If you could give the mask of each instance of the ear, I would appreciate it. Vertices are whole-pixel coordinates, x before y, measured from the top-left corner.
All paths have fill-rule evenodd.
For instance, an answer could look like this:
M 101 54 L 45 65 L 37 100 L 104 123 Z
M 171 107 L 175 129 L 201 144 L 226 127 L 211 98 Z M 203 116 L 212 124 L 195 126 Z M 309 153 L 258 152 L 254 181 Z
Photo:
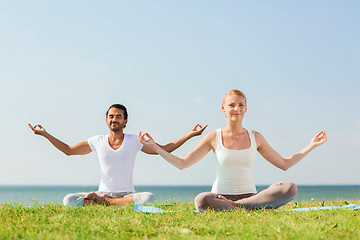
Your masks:
M 225 112 L 223 103 L 221 106 L 222 113 L 223 112 Z
M 125 119 L 124 122 L 124 128 L 125 128 L 127 123 L 127 119 Z
M 226 119 L 227 118 L 224 107 L 223 103 L 221 106 L 222 113 L 223 111 L 225 114 Z

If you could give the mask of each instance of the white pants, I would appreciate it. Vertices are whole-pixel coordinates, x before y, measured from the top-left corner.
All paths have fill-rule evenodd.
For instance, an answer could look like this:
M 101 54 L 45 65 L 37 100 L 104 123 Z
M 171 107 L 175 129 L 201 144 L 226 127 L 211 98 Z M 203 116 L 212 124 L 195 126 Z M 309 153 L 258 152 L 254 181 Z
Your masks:
M 153 193 L 147 192 L 134 193 L 124 192 L 112 193 L 114 192 L 96 192 L 96 194 L 100 195 L 107 194 L 112 198 L 122 198 L 126 196 L 131 195 L 133 196 L 133 200 L 135 204 L 139 204 L 150 203 L 154 202 L 156 199 L 155 195 Z M 84 205 L 84 197 L 89 193 L 85 192 L 81 192 L 79 193 L 72 193 L 65 196 L 63 202 L 64 206 L 73 206 L 75 207 Z

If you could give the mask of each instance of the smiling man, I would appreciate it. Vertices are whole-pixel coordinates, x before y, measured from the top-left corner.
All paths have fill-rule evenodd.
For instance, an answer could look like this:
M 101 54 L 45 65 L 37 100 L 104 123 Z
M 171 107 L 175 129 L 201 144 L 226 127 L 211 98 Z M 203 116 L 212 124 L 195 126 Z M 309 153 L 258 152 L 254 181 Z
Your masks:
M 124 133 L 124 129 L 128 121 L 128 115 L 126 107 L 120 104 L 112 104 L 106 113 L 106 123 L 109 128 L 109 134 L 105 135 L 100 135 L 92 137 L 86 141 L 81 142 L 71 146 L 59 140 L 51 135 L 40 125 L 33 126 L 29 124 L 34 133 L 42 136 L 49 140 L 55 147 L 67 155 L 84 155 L 93 151 L 97 152 L 100 163 L 102 175 L 101 181 L 97 192 L 88 193 L 84 192 L 78 193 L 74 193 L 66 195 L 63 201 L 65 206 L 76 206 L 97 203 L 111 205 L 124 205 L 130 203 L 142 204 L 151 202 L 155 200 L 155 196 L 151 193 L 147 192 L 136 193 L 133 184 L 133 170 L 137 151 L 141 151 L 148 154 L 158 154 L 148 146 L 143 146 L 139 141 L 137 135 L 133 134 Z M 201 135 L 207 126 L 203 127 L 197 123 L 188 134 L 164 146 L 159 146 L 168 152 L 172 152 L 194 136 Z

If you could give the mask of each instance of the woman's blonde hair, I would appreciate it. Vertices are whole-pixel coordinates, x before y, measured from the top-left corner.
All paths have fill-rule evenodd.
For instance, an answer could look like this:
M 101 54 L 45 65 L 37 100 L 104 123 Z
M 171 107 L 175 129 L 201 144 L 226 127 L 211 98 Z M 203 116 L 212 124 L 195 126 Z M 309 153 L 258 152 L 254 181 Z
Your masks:
M 235 90 L 232 90 L 226 93 L 223 98 L 222 103 L 224 104 L 226 97 L 232 95 L 237 95 L 241 96 L 245 98 L 245 103 L 247 103 L 247 99 L 246 96 L 242 91 L 234 89 Z

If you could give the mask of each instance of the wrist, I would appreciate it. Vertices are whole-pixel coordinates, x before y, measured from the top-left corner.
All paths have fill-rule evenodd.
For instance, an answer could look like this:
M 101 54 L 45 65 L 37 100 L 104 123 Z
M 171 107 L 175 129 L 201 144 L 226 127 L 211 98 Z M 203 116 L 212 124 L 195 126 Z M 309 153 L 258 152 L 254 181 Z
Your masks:
M 186 141 L 187 140 L 190 139 L 195 136 L 195 133 L 191 132 L 190 132 L 186 135 L 185 136 Z
M 151 147 L 153 150 L 160 149 L 158 148 L 162 149 L 162 146 L 161 146 L 155 142 L 154 143 L 150 145 L 150 149 Z
M 309 150 L 311 151 L 315 149 L 315 148 L 318 146 L 312 143 L 309 145 Z
M 44 133 L 38 133 L 39 135 L 44 137 L 47 138 L 49 137 L 49 134 L 46 132 L 42 132 Z

